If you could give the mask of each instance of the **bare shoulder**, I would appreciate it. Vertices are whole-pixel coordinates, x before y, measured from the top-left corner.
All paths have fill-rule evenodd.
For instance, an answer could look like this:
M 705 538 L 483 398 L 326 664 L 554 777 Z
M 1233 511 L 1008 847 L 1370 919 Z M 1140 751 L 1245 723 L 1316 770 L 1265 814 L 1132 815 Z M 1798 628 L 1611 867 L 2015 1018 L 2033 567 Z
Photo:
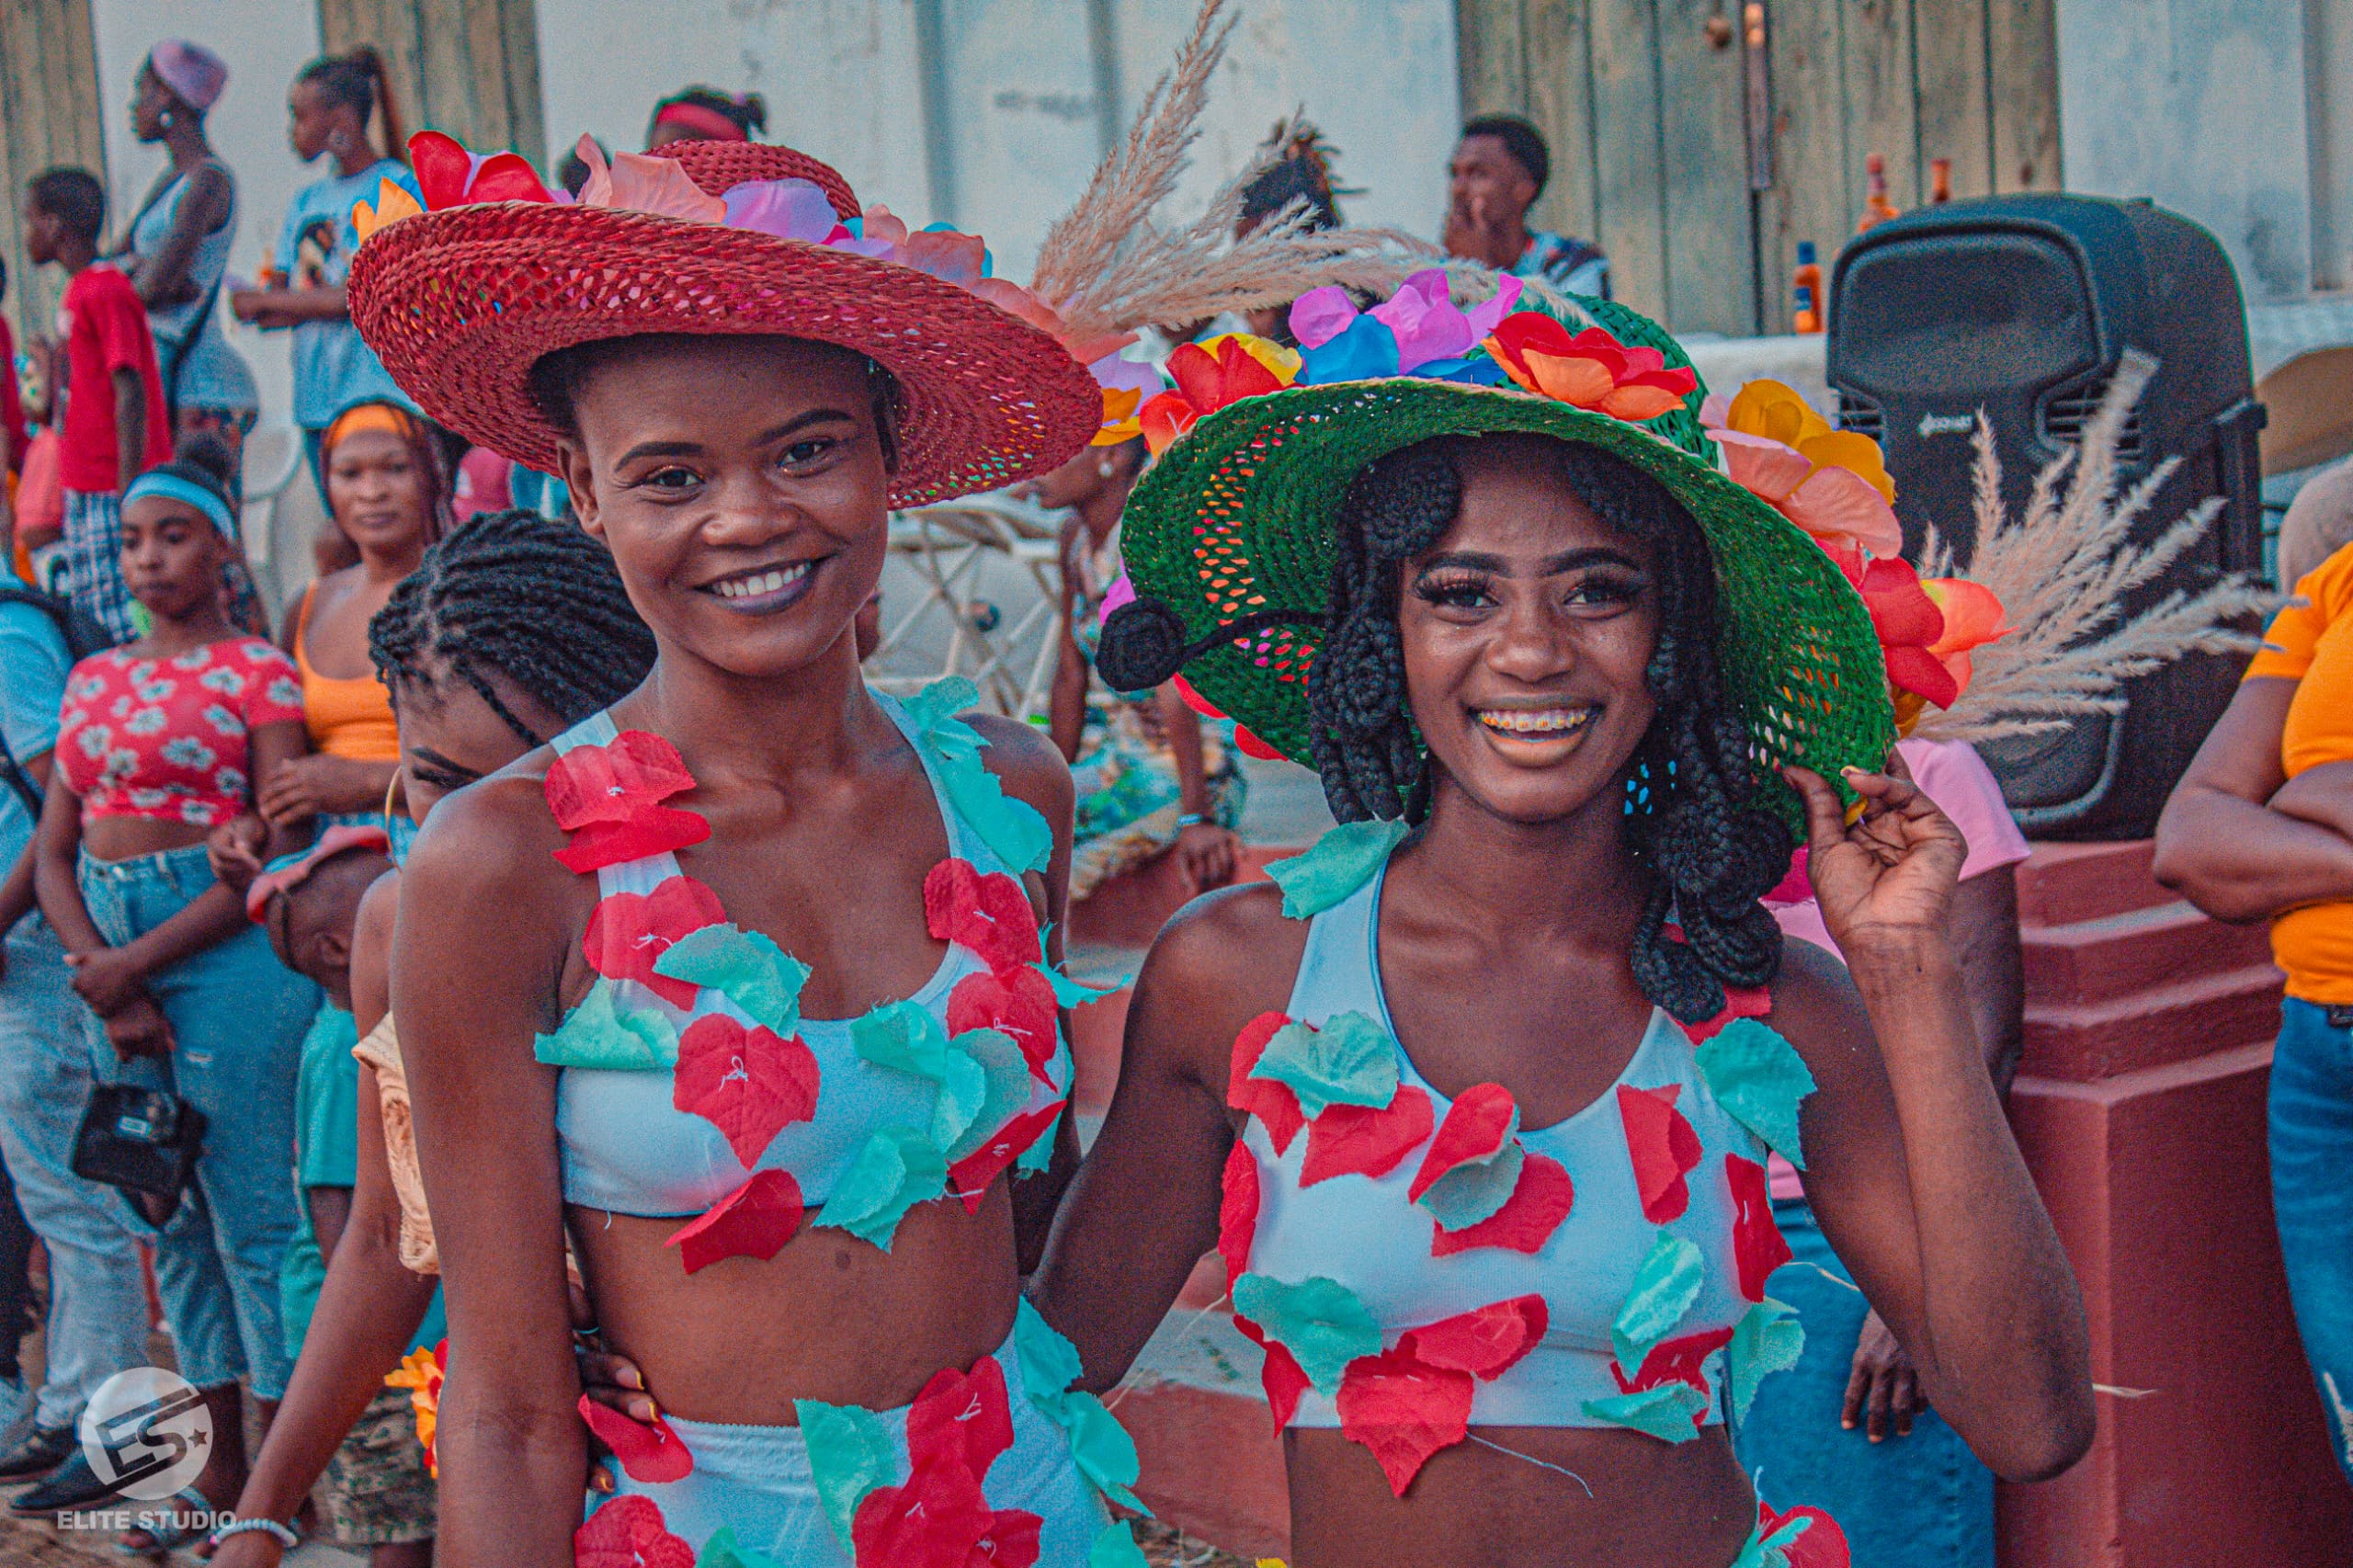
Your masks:
M 476 900 L 524 897 L 535 906 L 549 902 L 577 880 L 551 857 L 566 839 L 552 819 L 544 798 L 544 774 L 551 752 L 542 747 L 503 770 L 448 796 L 434 807 L 410 851 L 402 872 L 404 905 L 452 911 L 472 906 Z
M 1153 1046 L 1165 1041 L 1204 1077 L 1222 1087 L 1233 1040 L 1255 1017 L 1287 1008 L 1307 939 L 1310 923 L 1282 915 L 1280 890 L 1263 881 L 1232 887 L 1197 898 L 1165 926 L 1147 955 L 1137 983 L 1132 1017 L 1141 1020 Z
M 380 956 L 389 949 L 397 910 L 401 873 L 395 869 L 387 870 L 370 884 L 358 905 L 355 927 L 355 953 L 374 953 Z
M 1067 763 L 1046 732 L 1033 725 L 997 714 L 972 712 L 961 716 L 986 744 L 983 759 L 1008 791 L 1040 812 L 1060 832 L 1070 817 L 1074 800 L 1074 790 Z
M 1785 939 L 1782 965 L 1771 986 L 1771 1025 L 1795 1048 L 1820 1082 L 1833 1087 L 1859 1074 L 1880 1076 L 1879 1049 L 1867 1009 L 1843 961 L 1828 951 L 1802 939 Z

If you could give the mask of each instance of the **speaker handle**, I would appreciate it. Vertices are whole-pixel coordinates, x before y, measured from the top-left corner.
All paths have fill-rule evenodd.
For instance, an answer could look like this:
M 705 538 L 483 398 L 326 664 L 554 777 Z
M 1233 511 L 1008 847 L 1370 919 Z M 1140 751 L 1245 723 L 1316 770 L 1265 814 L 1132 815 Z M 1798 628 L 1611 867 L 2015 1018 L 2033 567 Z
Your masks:
M 2218 481 L 2225 503 L 2220 562 L 2225 571 L 2247 574 L 2262 571 L 2262 519 L 2259 434 L 2268 423 L 2268 408 L 2251 396 L 2240 400 L 2215 416 L 2211 428 L 2217 449 Z

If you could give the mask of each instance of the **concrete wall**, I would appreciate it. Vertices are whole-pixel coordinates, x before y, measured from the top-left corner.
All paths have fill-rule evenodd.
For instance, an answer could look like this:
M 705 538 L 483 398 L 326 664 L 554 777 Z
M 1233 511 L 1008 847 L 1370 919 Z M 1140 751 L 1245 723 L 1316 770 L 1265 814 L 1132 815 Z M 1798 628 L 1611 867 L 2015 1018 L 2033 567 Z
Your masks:
M 2331 240 L 2317 281 L 2340 286 L 2345 280 L 2336 194 L 2325 174 L 2330 151 L 2353 130 L 2325 92 L 2316 105 L 2307 99 L 2307 30 L 2336 51 L 2353 39 L 2353 0 L 2060 0 L 2058 11 L 2063 160 L 2070 189 L 2116 197 L 2148 197 L 2211 228 L 2231 255 L 2250 305 L 2302 298 L 2314 283 L 2315 208 Z M 2310 122 L 2317 110 L 2322 121 L 2322 180 L 2316 189 Z M 2353 51 L 2333 57 L 2337 67 L 2353 65 Z M 2353 95 L 2343 96 L 2345 114 L 2353 114 Z M 2341 171 L 2353 176 L 2353 156 Z

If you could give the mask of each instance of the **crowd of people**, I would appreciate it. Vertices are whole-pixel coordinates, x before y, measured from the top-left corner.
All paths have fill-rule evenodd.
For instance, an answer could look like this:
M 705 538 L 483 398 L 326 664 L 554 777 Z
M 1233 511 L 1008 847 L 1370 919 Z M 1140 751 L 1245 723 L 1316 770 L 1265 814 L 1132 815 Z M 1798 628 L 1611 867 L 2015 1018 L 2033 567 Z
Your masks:
M 265 1568 L 313 1530 L 406 1564 L 1138 1565 L 1139 1458 L 1106 1402 L 1209 1256 L 1286 1440 L 1293 1560 L 1308 1568 L 1470 1562 L 1762 1568 L 1993 1562 L 1993 1481 L 2058 1474 L 2092 1441 L 2093 1392 L 2082 1303 L 2003 1112 L 2024 1028 L 2015 869 L 2028 848 L 1977 754 L 1909 731 L 1968 687 L 1968 642 L 1920 629 L 1971 589 L 1902 563 L 1879 452 L 1769 382 L 1711 398 L 1665 330 L 1611 299 L 1604 255 L 1528 223 L 1550 156 L 1524 121 L 1473 119 L 1454 151 L 1442 267 L 1398 262 L 1343 222 L 1331 149 L 1286 122 L 1233 191 L 1232 277 L 1204 260 L 1174 322 L 1104 275 L 1124 265 L 1101 180 L 1057 230 L 1036 291 L 981 274 L 979 237 L 904 224 L 813 155 L 763 142 L 765 105 L 698 86 L 656 106 L 642 154 L 581 142 L 549 182 L 403 130 L 381 57 L 367 49 L 305 66 L 289 95 L 293 151 L 332 171 L 296 197 L 257 287 L 226 288 L 237 190 L 203 130 L 228 72 L 208 50 L 169 40 L 141 66 L 131 113 L 168 163 L 110 253 L 103 184 L 58 168 L 22 193 L 28 254 L 71 278 L 30 406 L 6 414 L 15 566 L 0 583 L 0 1374 L 46 1285 L 42 1375 L 0 1447 L 22 1516 L 108 1502 L 76 1422 L 108 1378 L 149 1361 L 150 1295 L 214 1436 L 200 1473 L 128 1542 Z M 2274 1084 L 2274 1168 L 2300 1322 L 2340 1427 L 2353 1383 L 2340 1187 L 2353 1003 L 2349 548 L 2316 564 L 2166 814 L 2158 873 L 2222 919 L 2274 919 L 2290 1000 Z M 1062 513 L 1060 669 L 1043 729 L 981 711 L 960 682 L 894 699 L 864 680 L 892 509 L 1009 486 Z M 293 407 L 329 517 L 300 597 L 263 606 L 240 547 L 238 448 L 259 409 L 218 309 L 294 338 Z M 1072 903 L 1155 866 L 1202 893 L 1159 933 L 1137 977 L 1109 1114 L 1082 1150 L 1064 1015 L 1094 995 L 1062 970 Z M 1340 826 L 1242 886 L 1245 756 L 1311 767 Z

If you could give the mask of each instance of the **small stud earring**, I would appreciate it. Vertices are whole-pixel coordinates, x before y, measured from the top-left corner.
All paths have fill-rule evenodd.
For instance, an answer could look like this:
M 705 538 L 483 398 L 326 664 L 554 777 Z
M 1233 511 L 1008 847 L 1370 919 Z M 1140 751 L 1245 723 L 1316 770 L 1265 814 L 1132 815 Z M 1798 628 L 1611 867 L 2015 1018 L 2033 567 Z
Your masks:
M 1109 459 L 1106 458 L 1098 460 L 1098 472 L 1101 477 L 1109 478 L 1113 472 L 1113 465 Z

